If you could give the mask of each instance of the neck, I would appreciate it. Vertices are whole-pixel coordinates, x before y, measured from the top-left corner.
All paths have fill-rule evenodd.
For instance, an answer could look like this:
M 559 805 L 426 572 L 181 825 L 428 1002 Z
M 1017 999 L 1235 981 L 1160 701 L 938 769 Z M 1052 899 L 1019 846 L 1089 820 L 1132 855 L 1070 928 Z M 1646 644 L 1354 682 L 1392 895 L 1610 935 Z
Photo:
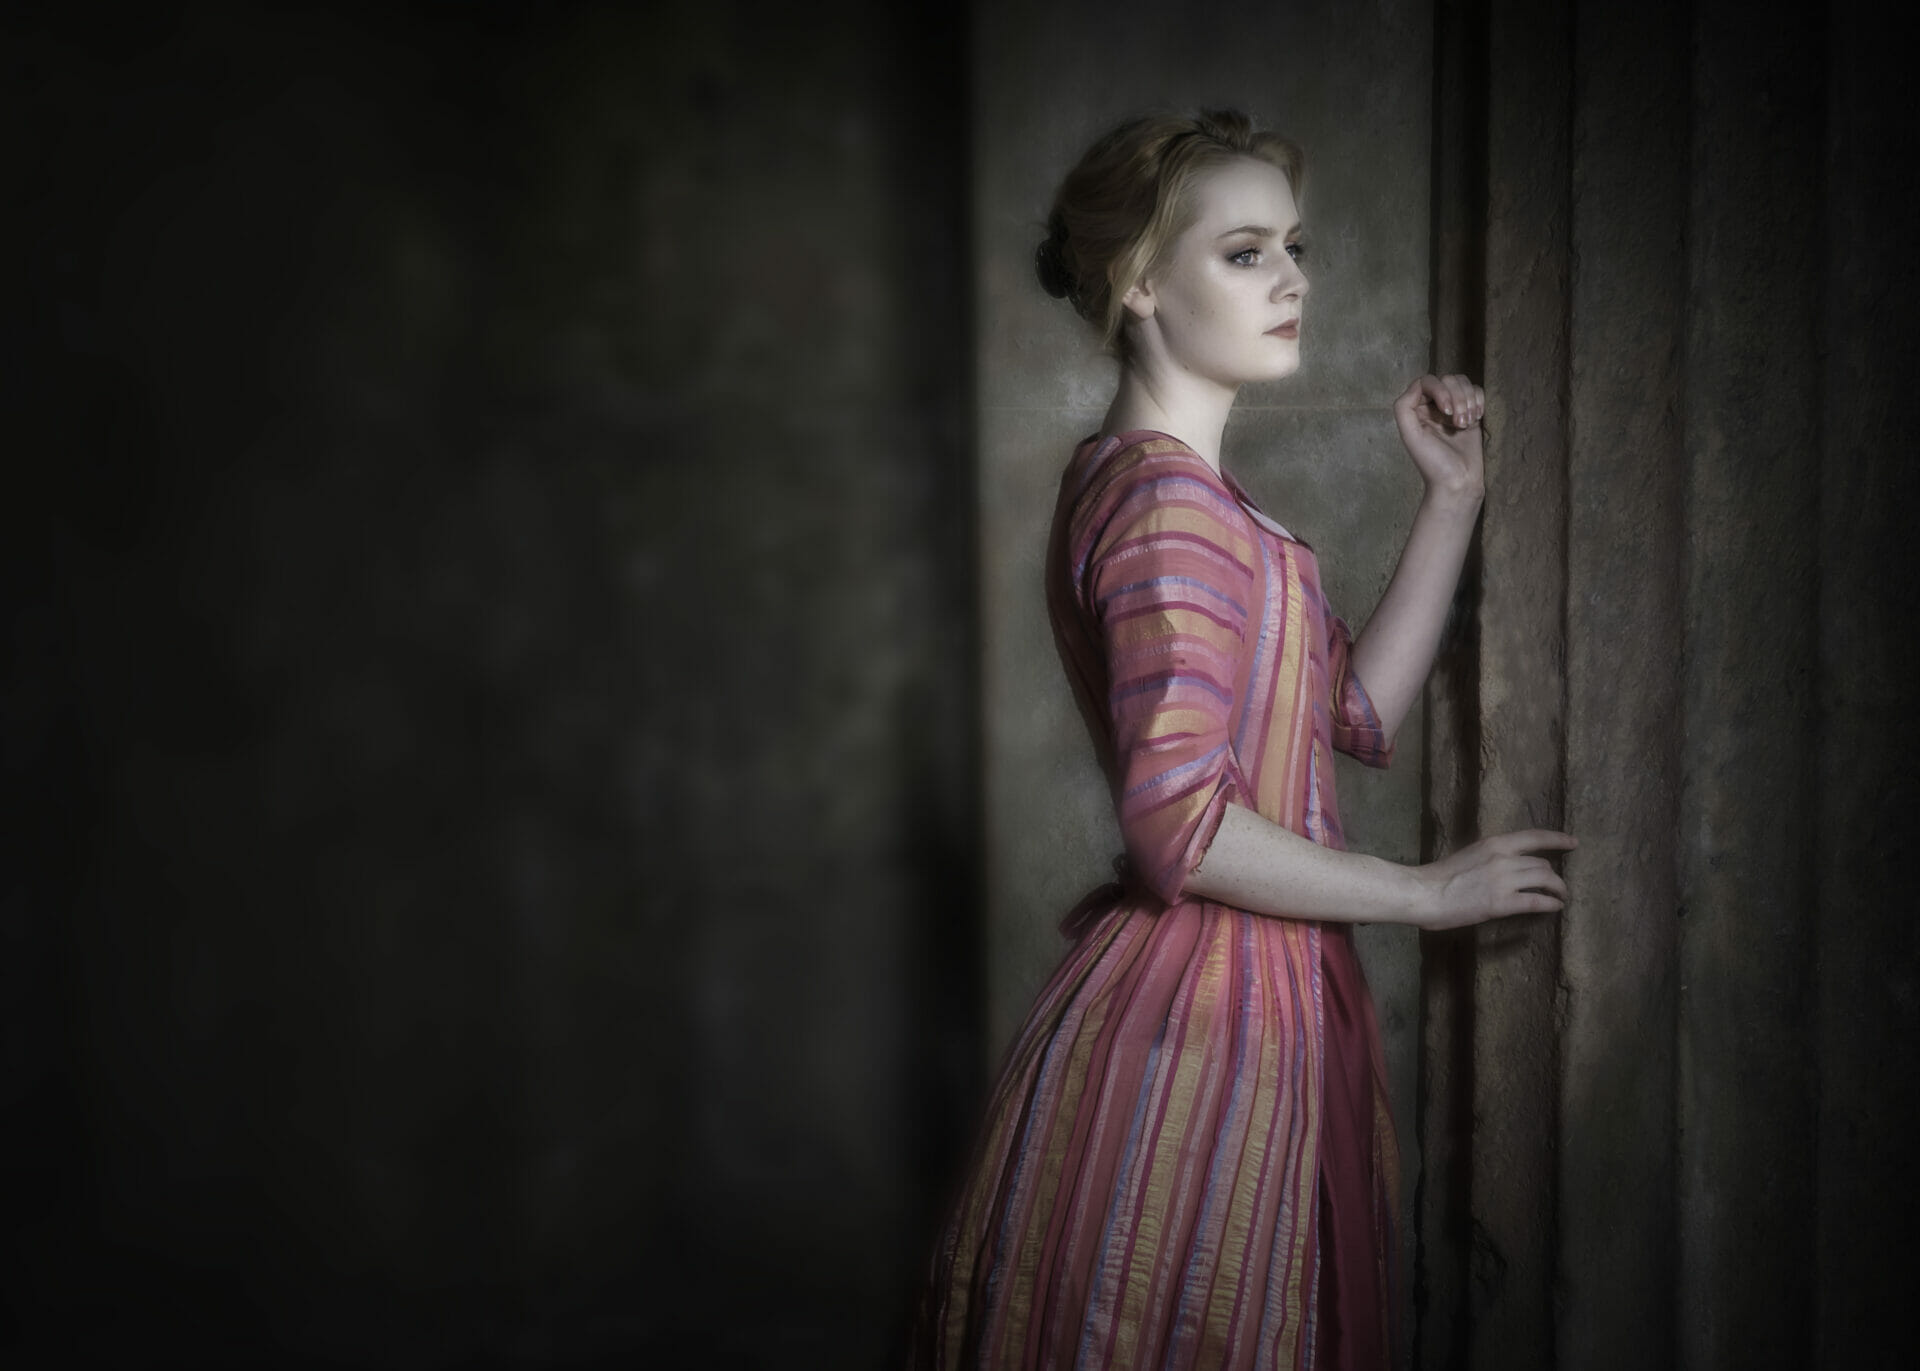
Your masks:
M 1124 363 L 1115 395 L 1100 429 L 1105 436 L 1141 429 L 1161 432 L 1182 440 L 1218 473 L 1225 422 L 1238 390 L 1196 376 L 1148 355 Z

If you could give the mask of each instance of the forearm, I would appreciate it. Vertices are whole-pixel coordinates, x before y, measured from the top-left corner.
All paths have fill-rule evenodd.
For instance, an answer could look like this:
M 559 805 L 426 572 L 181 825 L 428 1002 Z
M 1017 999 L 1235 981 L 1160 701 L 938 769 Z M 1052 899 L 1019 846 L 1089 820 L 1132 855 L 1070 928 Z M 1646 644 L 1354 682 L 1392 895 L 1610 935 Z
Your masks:
M 1395 737 L 1429 673 L 1480 509 L 1481 495 L 1477 489 L 1449 493 L 1428 489 L 1388 589 L 1354 644 L 1349 666 L 1372 703 L 1389 740 Z
M 1356 923 L 1421 923 L 1431 894 L 1416 870 L 1366 855 L 1325 847 L 1267 820 L 1242 805 L 1229 805 L 1201 864 L 1188 876 L 1183 892 L 1260 914 L 1315 920 Z

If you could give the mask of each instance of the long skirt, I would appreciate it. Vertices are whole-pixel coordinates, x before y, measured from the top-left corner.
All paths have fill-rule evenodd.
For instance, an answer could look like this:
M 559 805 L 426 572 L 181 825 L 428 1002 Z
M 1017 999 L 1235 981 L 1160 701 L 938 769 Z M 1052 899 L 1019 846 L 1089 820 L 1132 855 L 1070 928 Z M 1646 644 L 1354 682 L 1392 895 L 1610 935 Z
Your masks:
M 1349 1368 L 1372 1371 L 1393 1366 L 1397 1304 L 1397 1161 L 1375 1014 L 1347 926 L 1262 917 L 1210 902 L 1186 901 L 1169 908 L 1109 888 L 1088 898 L 1065 927 L 1078 938 L 1035 1004 L 992 1092 L 984 1132 L 937 1254 L 915 1332 L 917 1368 Z

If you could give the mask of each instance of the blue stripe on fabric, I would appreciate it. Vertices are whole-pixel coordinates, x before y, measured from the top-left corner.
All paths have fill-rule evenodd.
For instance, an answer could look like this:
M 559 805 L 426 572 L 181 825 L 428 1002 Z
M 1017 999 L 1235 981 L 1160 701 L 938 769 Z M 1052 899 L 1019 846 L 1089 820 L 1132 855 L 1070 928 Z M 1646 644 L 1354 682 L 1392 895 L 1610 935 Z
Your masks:
M 1244 617 L 1246 613 L 1245 606 L 1206 581 L 1197 578 L 1177 575 L 1165 575 L 1128 583 L 1117 587 L 1098 598 L 1095 602 L 1103 607 L 1118 597 L 1137 591 L 1171 585 L 1178 585 L 1203 591 Z
M 1115 704 L 1138 695 L 1152 693 L 1173 686 L 1193 686 L 1205 690 L 1231 707 L 1232 701 L 1231 693 L 1222 690 L 1218 685 L 1207 678 L 1189 675 L 1174 674 L 1149 678 L 1142 683 L 1109 692 L 1109 702 Z
M 1234 736 L 1235 755 L 1241 755 L 1249 720 L 1255 712 L 1253 703 L 1272 693 L 1270 687 L 1263 690 L 1265 663 L 1273 636 L 1269 631 L 1268 616 L 1273 593 L 1274 577 L 1271 553 L 1264 539 L 1259 539 L 1259 546 L 1262 562 L 1261 598 L 1254 658 L 1249 679 L 1248 699 L 1241 705 L 1241 715 Z M 1284 605 L 1284 585 L 1281 592 Z
M 1271 1298 L 1277 1285 L 1284 1290 L 1286 1273 L 1282 1252 L 1285 1239 L 1294 1232 L 1294 1193 L 1287 1165 L 1297 1155 L 1290 1130 L 1301 1128 L 1307 1103 L 1303 1096 L 1303 1056 L 1308 1049 L 1309 1032 L 1293 1032 L 1289 1066 L 1287 1098 L 1290 1128 L 1280 1154 L 1280 1201 L 1268 1263 L 1267 1291 L 1258 1334 L 1257 1365 L 1274 1366 L 1273 1352 L 1290 1312 L 1284 1299 Z M 1280 959 L 1287 972 L 1287 987 L 1293 1012 L 1292 1024 L 1303 1028 L 1305 1018 L 1300 986 L 1294 975 L 1294 958 L 1284 955 Z M 1313 1333 L 1312 1323 L 1318 1280 L 1303 1272 L 1303 1285 L 1307 1293 L 1303 1342 L 1310 1347 Z M 1309 974 L 1319 965 L 1312 927 L 1308 927 Z M 1309 1263 L 1317 1263 L 1317 1243 L 1308 1252 Z M 1281 1321 L 1277 1330 L 1272 1323 L 1277 1312 Z M 1310 1121 L 1317 1131 L 1320 1123 L 1317 1117 Z M 1312 1366 L 1310 1357 L 1299 1364 Z
M 1035 1107 L 1036 1100 L 1049 1097 L 1057 1063 L 1070 1059 L 1071 1043 L 1068 1035 L 1060 1032 L 1064 1017 L 1056 1021 L 1035 1070 L 1032 1087 L 1027 1093 L 1024 1107 L 1026 1116 L 1021 1125 L 1019 1140 L 1012 1154 L 1016 1160 L 1005 1200 L 994 1228 L 995 1238 L 985 1286 L 985 1308 L 996 1306 L 1011 1252 L 1007 1249 L 1016 1237 L 1011 1219 L 1015 1201 L 1025 1193 L 1028 1173 L 1035 1160 L 1030 1141 L 1034 1129 L 1041 1120 L 1041 1111 Z M 1095 959 L 1096 966 L 1112 949 L 1111 940 Z
M 1158 492 L 1159 487 L 1174 485 L 1190 487 L 1223 510 L 1232 509 L 1236 515 L 1240 513 L 1238 504 L 1202 479 L 1190 473 L 1178 473 L 1141 481 L 1127 488 L 1122 505 L 1132 502 L 1142 492 Z M 1075 580 L 1082 577 L 1092 554 L 1091 544 L 1086 553 L 1075 563 Z
M 1236 1000 L 1236 1018 L 1230 1070 L 1232 1085 L 1227 1106 L 1216 1134 L 1192 1246 L 1182 1285 L 1185 1295 L 1176 1316 L 1175 1335 L 1169 1341 L 1162 1371 L 1172 1371 L 1177 1353 L 1184 1353 L 1203 1319 L 1211 1292 L 1211 1281 L 1200 1282 L 1202 1235 L 1207 1233 L 1216 1200 L 1224 1143 L 1240 1117 L 1244 1091 L 1248 1083 L 1245 1065 L 1248 1035 L 1247 1026 L 1253 1017 L 1252 996 L 1254 948 L 1251 915 L 1238 912 L 1221 916 L 1233 920 L 1241 955 Z
M 1101 1292 L 1106 1288 L 1105 1276 L 1109 1252 L 1116 1234 L 1117 1212 L 1123 1198 L 1136 1187 L 1128 1183 L 1129 1174 L 1138 1150 L 1148 1103 L 1151 1099 L 1168 1023 L 1163 1019 L 1150 1050 L 1136 1107 L 1130 1125 L 1126 1146 L 1118 1169 L 1114 1193 L 1107 1212 L 1100 1249 L 1094 1265 L 1095 1286 L 1089 1293 L 1091 1297 L 1083 1330 L 1081 1346 L 1076 1355 L 1075 1369 L 1091 1365 L 1087 1359 L 1094 1354 L 1095 1314 Z
M 1123 793 L 1122 800 L 1129 800 L 1149 790 L 1198 770 L 1206 768 L 1227 750 L 1224 742 L 1197 759 L 1172 768 L 1138 784 Z
M 1080 479 L 1074 490 L 1073 500 L 1076 504 L 1091 482 L 1095 473 L 1103 466 L 1118 442 L 1118 435 L 1111 435 L 1098 443 L 1083 468 Z

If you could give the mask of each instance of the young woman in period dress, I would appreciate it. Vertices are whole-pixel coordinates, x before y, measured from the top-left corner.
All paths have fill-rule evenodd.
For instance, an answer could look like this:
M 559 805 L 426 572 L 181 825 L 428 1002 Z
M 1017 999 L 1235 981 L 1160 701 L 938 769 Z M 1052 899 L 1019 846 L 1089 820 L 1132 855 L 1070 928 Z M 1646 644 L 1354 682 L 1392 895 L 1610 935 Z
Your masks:
M 1111 781 L 1126 851 L 1122 882 L 1091 894 L 1063 925 L 1073 943 L 1019 1032 L 990 1099 L 982 1141 L 937 1254 L 916 1333 L 915 1362 L 925 1368 L 1386 1368 L 1396 1357 L 1397 1159 L 1374 1012 L 1350 935 L 1353 923 L 1396 922 L 1433 930 L 1561 907 L 1567 889 L 1541 852 L 1573 847 L 1569 836 L 1539 829 L 1485 839 L 1428 866 L 1407 867 L 1346 851 L 1333 786 L 1332 749 L 1382 767 L 1430 666 L 1482 499 L 1481 390 L 1463 376 L 1418 377 L 1393 404 L 1399 435 L 1426 489 L 1390 587 L 1357 639 L 1325 603 L 1314 552 L 1263 513 L 1219 461 L 1226 416 L 1242 384 L 1288 376 L 1298 367 L 1309 287 L 1300 262 L 1299 151 L 1232 112 L 1133 119 L 1096 143 L 1062 184 L 1036 264 L 1043 284 L 1098 327 L 1122 366 L 1104 425 L 1077 446 L 1063 476 L 1045 574 L 1056 641 Z

